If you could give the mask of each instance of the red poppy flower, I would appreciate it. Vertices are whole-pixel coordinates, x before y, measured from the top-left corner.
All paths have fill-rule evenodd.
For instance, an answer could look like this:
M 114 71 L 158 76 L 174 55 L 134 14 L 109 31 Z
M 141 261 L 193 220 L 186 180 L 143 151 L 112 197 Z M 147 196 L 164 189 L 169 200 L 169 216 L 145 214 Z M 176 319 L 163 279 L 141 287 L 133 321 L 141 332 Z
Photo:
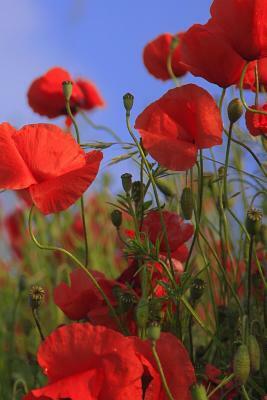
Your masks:
M 249 61 L 257 59 L 262 57 L 267 56 L 267 5 L 266 1 L 258 0 L 214 0 L 211 9 L 211 14 L 215 23 L 218 24 L 223 31 L 225 36 L 229 41 L 234 49 L 238 52 L 240 56 Z
M 23 249 L 25 245 L 25 240 L 24 217 L 24 213 L 22 209 L 20 208 L 16 208 L 13 212 L 4 219 L 4 223 L 6 230 L 8 234 L 10 245 L 12 249 L 18 258 L 21 259 L 23 255 Z
M 126 400 L 167 400 L 152 353 L 150 343 L 135 337 L 125 337 L 119 333 L 104 327 L 76 323 L 71 325 L 58 328 L 42 343 L 38 351 L 38 360 L 39 364 L 48 378 L 48 383 L 45 387 L 33 390 L 23 400 L 36 399 L 42 397 L 54 400 L 61 398 L 69 398 L 73 400 Z M 169 333 L 163 333 L 157 343 L 157 348 L 164 372 L 171 391 L 175 400 L 190 400 L 189 388 L 195 381 L 194 370 L 185 349 L 179 340 Z
M 62 81 L 70 81 L 73 83 L 72 94 L 70 101 L 71 107 L 74 113 L 77 108 L 88 110 L 98 107 L 104 106 L 104 101 L 94 85 L 90 81 L 82 80 L 74 81 L 69 73 L 66 70 L 56 67 L 49 70 L 47 73 L 33 81 L 28 91 L 28 102 L 33 111 L 41 115 L 53 118 L 67 114 L 65 104 L 65 100 L 62 89 Z
M 191 223 L 185 223 L 182 217 L 175 213 L 167 211 L 162 211 L 163 218 L 166 228 L 169 246 L 170 246 L 170 251 L 173 252 L 180 246 L 185 242 L 189 240 L 193 234 L 194 228 Z M 150 211 L 144 219 L 142 227 L 142 231 L 147 234 L 151 242 L 155 244 L 157 240 L 160 240 L 160 251 L 167 251 L 165 241 L 163 237 L 163 231 L 161 223 L 160 212 L 158 211 Z
M 186 65 L 188 69 L 193 75 L 201 77 L 212 83 L 219 85 L 221 87 L 226 88 L 237 82 L 241 75 L 245 62 L 232 48 L 230 44 L 226 41 L 224 37 L 213 24 L 210 20 L 207 24 L 203 25 L 197 24 L 192 26 L 184 35 L 181 44 L 181 59 Z
M 160 35 L 146 45 L 143 52 L 143 58 L 144 64 L 148 71 L 155 77 L 164 81 L 171 78 L 167 68 L 167 62 L 170 51 L 171 42 L 175 36 L 169 33 L 165 33 Z M 180 77 L 184 75 L 187 71 L 186 67 L 180 63 L 180 44 L 179 42 L 173 53 L 172 58 L 172 69 L 175 76 Z M 183 36 L 183 32 L 176 35 L 179 41 Z
M 262 58 L 261 60 L 255 61 L 249 63 L 244 79 L 243 88 L 245 89 L 249 89 L 253 91 L 256 91 L 256 84 L 255 73 L 256 61 L 258 64 L 258 69 L 259 87 L 259 91 L 263 92 L 267 92 L 267 58 Z M 238 79 L 237 84 L 239 87 L 239 81 Z
M 6 189 L 18 190 L 19 189 L 28 189 L 33 202 L 39 210 L 46 214 L 62 211 L 76 202 L 93 181 L 97 174 L 102 157 L 101 151 L 93 151 L 85 153 L 70 134 L 65 134 L 61 129 L 56 126 L 48 124 L 39 124 L 27 125 L 17 131 L 7 123 L 2 123 L 0 127 L 0 187 Z
M 142 138 L 144 147 L 151 156 L 159 163 L 163 166 L 171 170 L 181 171 L 189 169 L 195 164 L 197 155 L 197 150 L 203 148 L 208 148 L 222 143 L 222 122 L 219 110 L 214 100 L 208 92 L 201 88 L 193 84 L 187 85 L 170 90 L 158 100 L 148 106 L 137 118 L 135 123 L 135 127 L 139 132 Z
M 249 130 L 250 134 L 254 136 L 265 135 L 267 134 L 267 116 L 262 114 L 255 113 L 248 111 L 247 110 L 245 116 L 247 129 Z M 261 110 L 267 112 L 267 103 L 262 106 L 254 106 L 256 105 L 251 106 L 251 108 Z

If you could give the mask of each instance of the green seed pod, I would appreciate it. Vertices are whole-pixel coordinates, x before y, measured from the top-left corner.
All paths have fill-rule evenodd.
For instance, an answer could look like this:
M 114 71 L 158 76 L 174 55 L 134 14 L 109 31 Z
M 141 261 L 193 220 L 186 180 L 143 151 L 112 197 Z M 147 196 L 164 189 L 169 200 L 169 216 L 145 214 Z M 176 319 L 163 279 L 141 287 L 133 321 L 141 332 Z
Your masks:
M 192 281 L 190 291 L 190 296 L 193 301 L 196 301 L 200 299 L 203 294 L 206 285 L 205 282 L 201 279 L 197 278 Z
M 175 195 L 174 191 L 173 191 L 168 183 L 169 182 L 164 181 L 161 179 L 156 179 L 155 182 L 159 190 L 167 197 L 173 197 Z
M 130 192 L 132 185 L 132 175 L 130 173 L 126 173 L 122 175 L 121 176 L 122 186 L 125 192 L 128 193 Z
M 161 328 L 160 324 L 156 321 L 151 323 L 150 324 L 147 329 L 147 335 L 148 339 L 155 341 L 159 339 L 160 337 L 161 332 Z
M 45 290 L 40 286 L 35 285 L 34 287 L 33 285 L 29 291 L 29 299 L 30 307 L 34 310 L 38 309 L 43 302 L 44 300 L 45 294 Z
M 262 217 L 263 215 L 262 211 L 254 208 L 250 208 L 247 212 L 246 225 L 247 230 L 250 235 L 255 235 L 260 232 L 261 225 L 262 221 Z
M 241 101 L 237 98 L 235 98 L 229 103 L 228 108 L 228 117 L 230 122 L 233 123 L 237 122 L 240 119 L 243 114 L 243 106 Z
M 137 204 L 141 201 L 142 197 L 142 184 L 143 186 L 143 193 L 146 186 L 139 181 L 136 181 L 132 183 L 132 187 L 131 194 L 133 201 Z
M 147 323 L 149 318 L 149 305 L 147 299 L 143 298 L 141 298 L 138 303 L 136 309 L 136 318 L 137 324 L 139 328 L 146 328 Z
M 255 372 L 259 371 L 260 367 L 260 348 L 257 340 L 255 336 L 253 335 L 249 335 L 248 340 L 248 348 L 250 359 L 251 370 L 254 372 Z
M 250 373 L 250 361 L 249 352 L 247 347 L 245 344 L 241 344 L 238 348 L 235 354 L 233 362 L 233 370 L 236 378 L 243 386 L 246 383 Z
M 190 187 L 185 187 L 183 190 L 181 197 L 181 208 L 185 219 L 188 220 L 192 218 L 193 208 L 193 195 L 192 191 Z
M 116 228 L 119 228 L 121 226 L 122 222 L 122 215 L 121 211 L 117 210 L 113 210 L 111 214 L 111 220 L 113 224 Z
M 201 384 L 193 384 L 190 389 L 192 397 L 193 400 L 208 400 L 207 393 L 205 387 Z
M 123 103 L 126 111 L 126 115 L 127 114 L 129 115 L 131 110 L 133 106 L 134 100 L 134 96 L 130 93 L 126 93 L 123 97 Z
M 62 82 L 62 87 L 64 96 L 66 101 L 70 101 L 71 95 L 72 95 L 73 83 L 70 81 L 66 81 Z

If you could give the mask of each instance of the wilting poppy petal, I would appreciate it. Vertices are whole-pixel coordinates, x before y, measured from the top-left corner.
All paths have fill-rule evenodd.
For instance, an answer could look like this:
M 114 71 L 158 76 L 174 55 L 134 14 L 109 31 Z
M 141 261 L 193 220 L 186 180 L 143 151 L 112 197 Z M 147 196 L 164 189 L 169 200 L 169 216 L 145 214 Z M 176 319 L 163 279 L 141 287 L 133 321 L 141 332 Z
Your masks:
M 30 187 L 30 193 L 34 203 L 44 214 L 47 214 L 64 210 L 76 202 L 90 185 L 94 180 L 98 172 L 100 163 L 103 157 L 102 153 L 98 151 L 93 151 L 86 154 L 85 159 L 85 165 L 82 167 L 53 178 L 44 181 Z
M 246 125 L 251 135 L 256 136 L 263 135 L 267 135 L 267 115 L 257 113 L 249 112 L 251 111 L 246 111 L 245 117 L 246 121 Z M 262 105 L 264 106 L 251 106 L 251 108 L 257 110 L 261 110 L 267 112 L 267 104 Z
M 160 35 L 146 45 L 143 52 L 143 58 L 144 64 L 150 74 L 157 78 L 162 80 L 166 80 L 171 79 L 171 77 L 167 67 L 167 62 L 170 51 L 170 47 L 174 36 L 168 33 L 165 33 Z M 186 67 L 180 63 L 180 43 L 178 43 L 172 56 L 172 69 L 175 76 L 180 77 L 184 75 L 187 71 Z M 178 40 L 182 39 L 183 35 L 182 33 L 177 34 Z
M 96 87 L 92 82 L 86 80 L 80 79 L 79 78 L 76 82 L 78 86 L 83 94 L 83 100 L 81 105 L 80 106 L 82 109 L 89 110 L 93 109 L 97 107 L 102 107 L 106 104 Z
M 214 0 L 211 6 L 211 14 L 214 22 L 218 24 L 223 31 L 225 36 L 229 41 L 233 47 L 240 55 L 240 56 L 249 61 L 257 59 L 262 57 L 267 56 L 267 5 L 266 1 L 258 0 Z
M 14 143 L 12 136 L 16 130 L 8 124 L 4 123 L 0 125 L 0 188 L 5 189 L 23 189 L 37 182 L 29 169 L 25 163 Z
M 222 34 L 212 30 L 210 22 L 205 25 L 201 25 L 197 24 L 192 26 L 184 35 L 181 45 L 181 59 L 186 65 L 188 69 L 193 75 L 201 77 L 224 88 L 236 83 L 240 78 L 245 62 L 232 48 Z
M 170 90 L 158 100 L 147 107 L 137 118 L 135 123 L 135 127 L 139 132 L 142 138 L 144 147 L 151 155 L 151 156 L 163 166 L 173 170 L 185 170 L 193 166 L 196 160 L 196 153 L 198 148 L 208 148 L 222 143 L 222 123 L 219 110 L 213 98 L 203 89 L 193 84 L 189 84 L 181 87 Z

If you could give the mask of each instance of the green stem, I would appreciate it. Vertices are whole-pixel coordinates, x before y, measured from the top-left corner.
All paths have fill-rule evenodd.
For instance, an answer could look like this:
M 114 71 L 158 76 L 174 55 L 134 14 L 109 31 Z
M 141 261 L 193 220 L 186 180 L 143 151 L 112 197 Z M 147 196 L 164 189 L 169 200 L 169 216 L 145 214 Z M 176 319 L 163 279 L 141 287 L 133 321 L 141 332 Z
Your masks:
M 111 313 L 122 332 L 128 334 L 127 330 L 123 327 L 120 320 L 117 315 L 115 310 L 110 301 L 101 287 L 90 271 L 71 253 L 65 249 L 60 247 L 55 246 L 43 245 L 38 241 L 33 233 L 32 228 L 32 224 L 34 205 L 31 208 L 29 216 L 28 225 L 30 236 L 32 240 L 39 249 L 50 251 L 57 251 L 61 252 L 66 255 L 76 263 L 86 274 L 91 281 L 95 288 L 99 291 L 107 305 Z
M 224 174 L 223 179 L 224 197 L 224 205 L 227 209 L 229 207 L 228 200 L 228 196 L 227 177 L 228 167 L 229 163 L 229 159 L 231 143 L 232 131 L 233 127 L 233 123 L 231 122 L 230 124 L 228 136 L 227 146 L 225 160 Z
M 250 319 L 251 313 L 251 280 L 252 262 L 253 252 L 254 240 L 254 236 L 251 236 L 251 238 L 249 248 L 249 254 L 247 270 L 247 312 L 248 322 L 250 325 L 251 321 L 251 317 Z
M 23 378 L 18 378 L 15 382 L 13 387 L 12 396 L 12 400 L 16 400 L 16 396 L 18 388 L 18 387 L 20 384 L 23 388 L 25 396 L 28 392 L 28 388 L 26 383 Z
M 242 385 L 241 388 L 244 400 L 245 399 L 246 400 L 250 400 L 250 398 L 244 385 Z
M 212 397 L 217 391 L 227 384 L 233 379 L 235 375 L 233 374 L 229 375 L 231 376 L 226 377 L 221 381 L 219 385 L 214 388 L 208 395 L 208 398 Z
M 161 379 L 164 389 L 169 400 L 174 400 L 174 398 L 172 395 L 168 386 L 164 372 L 156 349 L 156 341 L 152 341 L 151 344 L 152 348 L 152 352 L 157 365 L 158 369 Z
M 32 308 L 32 314 L 38 331 L 41 339 L 43 342 L 45 339 L 45 338 L 43 334 L 41 326 L 38 318 L 37 311 L 36 309 Z
M 223 103 L 225 96 L 226 92 L 226 88 L 223 88 L 220 98 L 219 103 L 219 109 L 221 113 L 222 110 Z

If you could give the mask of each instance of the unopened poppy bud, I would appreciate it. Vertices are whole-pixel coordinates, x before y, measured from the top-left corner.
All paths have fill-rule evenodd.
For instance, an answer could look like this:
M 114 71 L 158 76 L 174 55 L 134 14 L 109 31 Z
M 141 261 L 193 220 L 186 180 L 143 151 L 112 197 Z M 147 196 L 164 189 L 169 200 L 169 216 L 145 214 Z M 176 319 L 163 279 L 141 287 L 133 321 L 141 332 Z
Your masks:
M 190 389 L 192 397 L 193 400 L 208 400 L 207 393 L 205 387 L 201 384 L 197 384 L 197 383 L 192 386 L 191 387 Z
M 149 318 L 149 307 L 147 299 L 143 298 L 141 298 L 138 303 L 136 309 L 136 318 L 137 324 L 139 328 L 146 328 L 147 323 Z
M 251 370 L 254 372 L 255 372 L 259 371 L 260 367 L 260 348 L 257 340 L 255 336 L 253 335 L 249 335 L 248 340 L 248 348 L 250 359 Z
M 237 98 L 235 98 L 229 103 L 228 108 L 228 117 L 230 122 L 233 123 L 237 122 L 240 119 L 243 114 L 243 106 L 241 101 Z
M 144 193 L 145 185 L 140 182 L 142 181 L 136 181 L 132 183 L 132 187 L 131 194 L 133 201 L 138 204 L 142 199 L 142 193 Z
M 131 110 L 133 106 L 134 100 L 134 96 L 130 93 L 126 93 L 123 97 L 123 101 L 126 112 L 126 114 L 128 114 L 129 115 Z
M 167 197 L 172 197 L 174 196 L 174 192 L 173 191 L 167 182 L 162 180 L 163 179 L 156 179 L 155 182 L 159 190 Z
M 39 308 L 43 301 L 45 296 L 45 290 L 40 286 L 34 285 L 36 286 L 32 286 L 29 292 L 29 302 L 32 309 L 35 310 Z
M 206 284 L 205 283 L 202 279 L 196 278 L 195 278 L 191 284 L 190 293 L 191 299 L 194 301 L 196 301 L 200 299 L 203 294 L 205 287 Z
M 181 207 L 183 215 L 186 220 L 188 220 L 192 218 L 193 208 L 193 195 L 192 191 L 190 187 L 185 187 L 183 190 L 181 197 Z
M 122 222 L 122 214 L 120 210 L 113 210 L 111 214 L 111 220 L 113 224 L 116 228 L 119 228 L 121 226 Z
M 262 211 L 254 208 L 250 208 L 247 212 L 246 225 L 247 230 L 250 235 L 255 235 L 260 232 L 261 225 L 262 221 L 262 217 L 263 215 Z
M 149 340 L 155 341 L 159 339 L 160 337 L 161 332 L 161 328 L 160 324 L 156 321 L 150 323 L 147 329 L 147 336 Z
M 125 174 L 121 175 L 122 186 L 125 192 L 128 193 L 130 192 L 132 185 L 132 175 L 129 173 L 123 173 Z
M 250 373 L 250 359 L 248 349 L 246 345 L 245 344 L 241 344 L 238 348 L 235 354 L 233 362 L 233 371 L 237 380 L 238 380 L 240 384 L 244 385 L 247 381 Z
M 260 239 L 263 244 L 265 245 L 263 246 L 267 246 L 267 226 L 265 225 L 261 225 L 260 232 Z
M 62 83 L 63 93 L 66 101 L 70 101 L 70 100 L 72 93 L 73 85 L 71 81 L 63 81 Z

